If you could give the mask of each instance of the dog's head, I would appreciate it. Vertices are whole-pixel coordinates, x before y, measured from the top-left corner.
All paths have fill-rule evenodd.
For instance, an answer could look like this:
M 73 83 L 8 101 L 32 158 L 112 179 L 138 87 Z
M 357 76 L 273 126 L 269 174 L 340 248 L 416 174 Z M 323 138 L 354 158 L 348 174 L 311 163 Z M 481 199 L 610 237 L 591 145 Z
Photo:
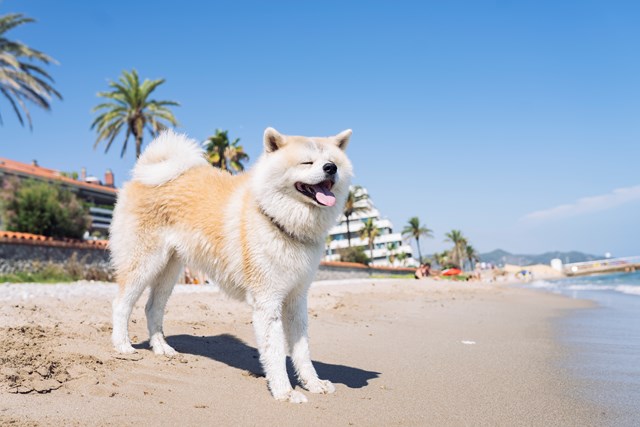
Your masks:
M 300 212 L 317 217 L 307 220 L 316 220 L 326 216 L 334 221 L 342 210 L 348 191 L 352 175 L 352 166 L 345 153 L 352 131 L 346 130 L 334 136 L 328 137 L 309 137 L 284 135 L 272 128 L 267 128 L 264 133 L 264 152 L 256 166 L 256 180 L 253 188 L 262 194 L 256 194 L 262 206 L 273 215 L 295 216 Z

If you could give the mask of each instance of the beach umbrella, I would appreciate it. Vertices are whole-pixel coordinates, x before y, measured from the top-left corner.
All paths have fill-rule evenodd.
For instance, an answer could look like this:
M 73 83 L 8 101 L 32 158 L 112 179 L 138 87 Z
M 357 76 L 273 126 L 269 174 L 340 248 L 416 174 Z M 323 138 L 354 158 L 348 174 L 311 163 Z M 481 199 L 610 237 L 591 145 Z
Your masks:
M 441 275 L 446 276 L 454 276 L 459 275 L 463 272 L 459 269 L 455 268 L 449 268 L 451 269 L 447 269 L 442 272 Z

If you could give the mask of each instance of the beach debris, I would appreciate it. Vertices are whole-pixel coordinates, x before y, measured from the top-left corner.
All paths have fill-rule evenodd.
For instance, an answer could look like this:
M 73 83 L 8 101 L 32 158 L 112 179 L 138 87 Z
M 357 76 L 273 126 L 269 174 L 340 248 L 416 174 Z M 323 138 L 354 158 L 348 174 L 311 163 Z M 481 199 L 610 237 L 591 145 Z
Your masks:
M 116 359 L 122 360 L 137 361 L 142 360 L 143 358 L 142 354 L 138 353 L 126 354 L 117 353 L 112 356 Z
M 466 345 L 474 345 L 477 343 L 474 341 L 464 340 L 460 342 L 463 344 Z

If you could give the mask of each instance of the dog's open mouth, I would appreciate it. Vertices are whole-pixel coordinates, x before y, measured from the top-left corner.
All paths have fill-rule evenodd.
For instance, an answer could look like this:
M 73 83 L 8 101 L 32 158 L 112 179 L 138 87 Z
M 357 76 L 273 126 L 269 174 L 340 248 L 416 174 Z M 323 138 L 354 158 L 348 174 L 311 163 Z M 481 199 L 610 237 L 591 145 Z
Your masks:
M 299 192 L 312 199 L 322 206 L 334 206 L 336 202 L 335 195 L 330 191 L 334 184 L 334 182 L 330 180 L 326 180 L 316 184 L 307 184 L 299 182 L 295 183 L 295 187 Z

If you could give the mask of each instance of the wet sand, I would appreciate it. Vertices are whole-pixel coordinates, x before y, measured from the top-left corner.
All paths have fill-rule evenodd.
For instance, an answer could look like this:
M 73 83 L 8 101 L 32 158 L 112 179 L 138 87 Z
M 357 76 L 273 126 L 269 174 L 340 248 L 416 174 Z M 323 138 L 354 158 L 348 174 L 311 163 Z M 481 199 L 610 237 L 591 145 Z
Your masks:
M 248 305 L 230 300 L 210 287 L 178 286 L 170 300 L 164 322 L 167 339 L 182 355 L 171 359 L 154 355 L 148 348 L 143 297 L 134 310 L 130 331 L 139 353 L 128 357 L 117 356 L 110 347 L 110 302 L 117 288 L 107 284 L 39 285 L 0 285 L 0 425 L 359 425 L 453 425 L 615 425 L 615 415 L 579 397 L 580 384 L 562 368 L 569 354 L 556 338 L 554 320 L 590 304 L 584 301 L 501 285 L 375 279 L 314 283 L 309 300 L 311 351 L 319 375 L 334 382 L 338 391 L 330 395 L 306 394 L 310 403 L 298 405 L 272 400 L 258 362 Z

